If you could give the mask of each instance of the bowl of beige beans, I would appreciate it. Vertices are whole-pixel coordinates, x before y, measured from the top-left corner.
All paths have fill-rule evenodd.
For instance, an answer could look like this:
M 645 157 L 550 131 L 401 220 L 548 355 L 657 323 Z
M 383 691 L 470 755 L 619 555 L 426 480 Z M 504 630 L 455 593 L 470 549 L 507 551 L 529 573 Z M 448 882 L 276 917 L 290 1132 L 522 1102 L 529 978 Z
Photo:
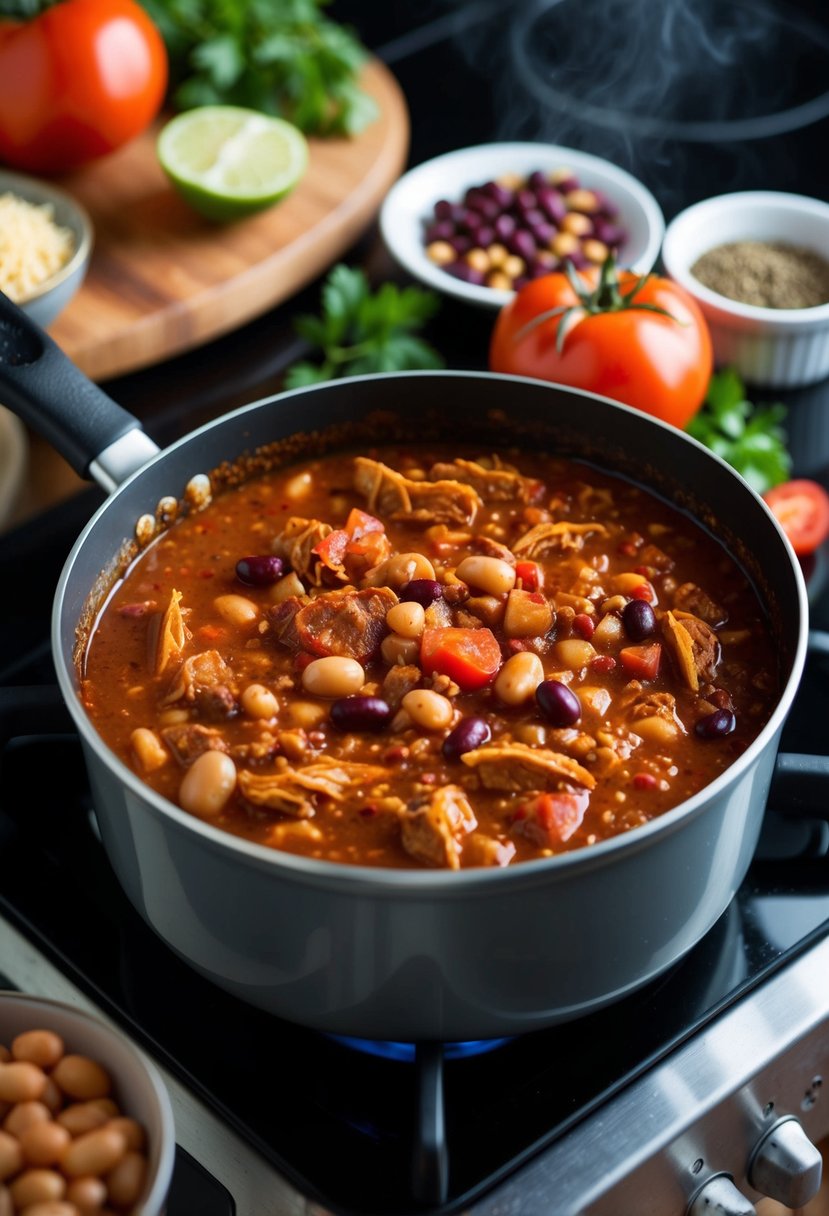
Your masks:
M 829 202 L 785 192 L 751 191 L 711 197 L 689 207 L 669 222 L 662 245 L 662 261 L 667 274 L 689 292 L 703 312 L 710 332 L 716 365 L 732 365 L 750 385 L 771 388 L 800 387 L 829 377 Z
M 11 992 L 0 992 L 0 1212 L 5 1216 L 85 1216 L 99 1211 L 127 1216 L 162 1216 L 173 1169 L 175 1138 L 172 1112 L 164 1084 L 152 1063 L 122 1035 L 83 1011 L 58 1002 Z
M 47 328 L 68 305 L 81 286 L 87 274 L 93 245 L 93 224 L 84 207 L 66 191 L 47 181 L 10 171 L 0 169 L 0 289 L 42 327 Z

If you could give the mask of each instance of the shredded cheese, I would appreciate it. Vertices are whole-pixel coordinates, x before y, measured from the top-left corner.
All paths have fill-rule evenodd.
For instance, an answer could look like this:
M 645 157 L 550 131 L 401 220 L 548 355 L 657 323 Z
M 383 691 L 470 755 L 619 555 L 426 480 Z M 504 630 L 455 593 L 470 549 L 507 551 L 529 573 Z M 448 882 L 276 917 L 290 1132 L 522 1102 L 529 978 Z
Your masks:
M 73 236 L 70 230 L 55 224 L 53 208 L 50 204 L 32 204 L 8 191 L 0 196 L 0 289 L 15 302 L 25 301 L 36 289 L 65 265 L 73 253 Z

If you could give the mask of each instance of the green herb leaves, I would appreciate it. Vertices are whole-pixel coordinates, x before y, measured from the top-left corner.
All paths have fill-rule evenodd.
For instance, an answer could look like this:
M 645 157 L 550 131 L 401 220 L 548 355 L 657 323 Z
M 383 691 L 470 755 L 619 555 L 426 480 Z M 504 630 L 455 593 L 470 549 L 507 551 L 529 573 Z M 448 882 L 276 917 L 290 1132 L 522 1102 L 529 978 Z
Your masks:
M 308 132 L 324 135 L 355 135 L 377 117 L 376 103 L 357 86 L 357 77 L 367 55 L 353 32 L 321 15 L 323 0 L 140 0 L 165 39 L 171 64 L 172 100 L 181 110 L 207 104 L 234 104 L 282 117 Z
M 322 291 L 322 316 L 300 316 L 295 324 L 298 333 L 322 353 L 322 363 L 300 362 L 289 369 L 284 383 L 288 389 L 346 376 L 382 372 L 442 368 L 445 362 L 430 345 L 415 333 L 435 312 L 438 302 L 436 294 L 413 287 L 401 288 L 387 281 L 373 293 L 362 271 L 339 265 L 330 272 Z
M 746 400 L 744 387 L 737 373 L 730 367 L 712 376 L 704 406 L 687 426 L 687 432 L 733 466 L 758 494 L 788 479 L 791 468 L 791 459 L 786 446 L 786 436 L 781 424 L 786 415 L 786 407 L 780 403 L 759 407 Z

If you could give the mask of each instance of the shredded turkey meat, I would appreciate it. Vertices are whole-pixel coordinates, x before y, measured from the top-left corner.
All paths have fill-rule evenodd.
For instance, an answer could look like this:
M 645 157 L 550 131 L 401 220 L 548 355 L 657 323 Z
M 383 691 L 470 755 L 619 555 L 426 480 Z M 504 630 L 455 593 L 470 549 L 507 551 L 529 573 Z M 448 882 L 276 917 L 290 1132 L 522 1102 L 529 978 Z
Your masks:
M 315 797 L 338 801 L 351 789 L 375 783 L 387 775 L 387 771 L 379 766 L 322 757 L 301 768 L 291 768 L 284 759 L 277 761 L 277 770 L 271 773 L 262 773 L 240 770 L 238 778 L 240 793 L 250 804 L 299 818 L 312 818 L 316 812 Z
M 452 480 L 472 486 L 484 500 L 529 503 L 537 500 L 544 491 L 543 484 L 522 475 L 512 468 L 501 463 L 497 457 L 493 457 L 489 465 L 470 460 L 458 459 L 450 463 L 437 462 L 430 470 L 430 477 L 433 481 Z
M 460 868 L 461 838 L 477 828 L 477 822 L 472 808 L 464 791 L 459 786 L 447 785 L 435 791 L 427 804 L 400 813 L 401 838 L 406 852 L 415 859 L 429 866 L 456 870 Z
M 171 594 L 169 603 L 160 621 L 155 656 L 154 669 L 156 675 L 162 675 L 171 662 L 180 659 L 185 646 L 191 635 L 185 624 L 181 605 L 182 593 L 174 589 Z
M 393 521 L 404 520 L 426 526 L 442 523 L 459 525 L 472 523 L 483 504 L 478 494 L 472 486 L 453 480 L 423 481 L 411 480 L 383 463 L 364 457 L 355 457 L 354 488 L 366 498 L 369 512 L 377 512 Z
M 512 547 L 516 556 L 537 560 L 551 552 L 578 551 L 582 549 L 588 535 L 607 535 L 607 529 L 599 523 L 575 523 L 564 521 L 551 523 L 539 523 L 518 539 Z
M 180 765 L 187 767 L 206 751 L 213 750 L 227 753 L 229 748 L 220 731 L 197 723 L 183 723 L 162 729 L 161 736 Z
M 565 754 L 517 743 L 489 745 L 466 752 L 461 758 L 464 764 L 475 770 L 486 788 L 518 792 L 528 790 L 557 789 L 570 782 L 592 790 L 596 784 L 595 777 L 573 758 Z
M 194 705 L 205 716 L 214 721 L 232 716 L 238 710 L 237 691 L 231 670 L 217 649 L 211 649 L 190 657 L 180 667 L 168 692 L 161 702 L 162 707 L 173 705 L 183 700 Z

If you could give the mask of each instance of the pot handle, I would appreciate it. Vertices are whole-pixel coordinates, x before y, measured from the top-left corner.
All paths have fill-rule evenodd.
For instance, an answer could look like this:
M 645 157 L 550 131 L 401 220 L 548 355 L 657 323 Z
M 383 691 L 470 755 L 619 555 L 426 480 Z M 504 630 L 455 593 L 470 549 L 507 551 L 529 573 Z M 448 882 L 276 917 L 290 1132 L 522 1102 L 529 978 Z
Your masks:
M 778 811 L 786 816 L 829 820 L 829 756 L 794 753 L 779 753 L 776 759 L 770 798 Z
M 158 448 L 143 431 L 139 421 L 115 402 L 74 364 L 50 337 L 4 294 L 0 291 L 0 400 L 53 445 L 80 476 L 93 479 L 109 492 L 158 452 Z

